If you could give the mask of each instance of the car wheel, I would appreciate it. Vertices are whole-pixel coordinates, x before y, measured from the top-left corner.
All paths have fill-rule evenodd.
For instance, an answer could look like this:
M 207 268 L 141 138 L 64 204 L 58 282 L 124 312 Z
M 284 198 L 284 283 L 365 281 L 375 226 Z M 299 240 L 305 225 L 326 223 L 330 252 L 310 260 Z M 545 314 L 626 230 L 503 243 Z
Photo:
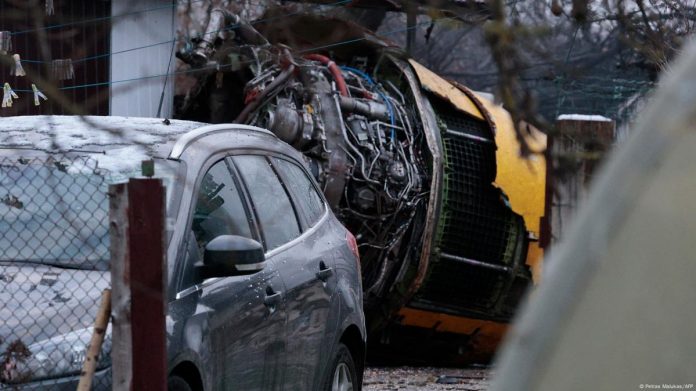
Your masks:
M 192 391 L 192 389 L 188 383 L 182 378 L 178 376 L 174 375 L 168 378 L 168 391 Z
M 358 391 L 359 389 L 358 378 L 354 361 L 348 348 L 343 343 L 339 343 L 335 356 L 327 376 L 323 389 L 327 391 Z

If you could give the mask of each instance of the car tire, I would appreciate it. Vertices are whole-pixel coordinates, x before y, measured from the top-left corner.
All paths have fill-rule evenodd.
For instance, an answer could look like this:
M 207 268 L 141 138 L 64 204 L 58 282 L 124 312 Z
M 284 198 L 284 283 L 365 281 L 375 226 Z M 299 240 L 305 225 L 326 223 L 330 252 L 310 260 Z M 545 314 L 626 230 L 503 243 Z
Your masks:
M 191 387 L 186 380 L 178 376 L 174 375 L 168 378 L 168 391 L 192 391 Z
M 330 366 L 322 389 L 326 391 L 360 391 L 360 386 L 358 380 L 355 363 L 349 349 L 343 343 L 339 343 L 333 360 Z

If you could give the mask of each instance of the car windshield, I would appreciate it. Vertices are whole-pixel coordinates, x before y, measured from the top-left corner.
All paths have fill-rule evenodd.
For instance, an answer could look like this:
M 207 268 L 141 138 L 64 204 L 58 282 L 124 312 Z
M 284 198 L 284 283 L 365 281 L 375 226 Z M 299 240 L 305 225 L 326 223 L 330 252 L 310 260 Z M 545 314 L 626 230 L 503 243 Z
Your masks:
M 128 178 L 137 177 L 141 174 L 140 160 L 131 162 L 121 160 L 116 164 L 108 164 L 115 157 L 89 156 L 57 158 L 52 156 L 36 158 L 0 158 L 0 262 L 36 263 L 68 268 L 109 270 L 109 231 L 108 227 L 109 207 L 107 192 L 109 184 L 125 182 Z M 174 187 L 183 181 L 177 180 L 184 174 L 183 163 L 170 160 L 155 159 L 155 177 L 162 178 L 167 190 L 167 211 L 173 211 L 177 209 L 173 204 L 176 200 L 172 195 L 179 193 Z

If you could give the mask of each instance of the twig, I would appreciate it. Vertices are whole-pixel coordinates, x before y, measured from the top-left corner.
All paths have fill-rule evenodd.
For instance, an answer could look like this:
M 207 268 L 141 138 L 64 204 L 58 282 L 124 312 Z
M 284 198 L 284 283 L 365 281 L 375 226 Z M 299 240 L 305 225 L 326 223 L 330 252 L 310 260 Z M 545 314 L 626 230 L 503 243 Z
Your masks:
M 111 293 L 110 289 L 105 289 L 102 294 L 102 299 L 96 319 L 92 336 L 83 366 L 78 386 L 76 391 L 89 391 L 91 386 L 98 359 L 109 321 L 111 310 Z

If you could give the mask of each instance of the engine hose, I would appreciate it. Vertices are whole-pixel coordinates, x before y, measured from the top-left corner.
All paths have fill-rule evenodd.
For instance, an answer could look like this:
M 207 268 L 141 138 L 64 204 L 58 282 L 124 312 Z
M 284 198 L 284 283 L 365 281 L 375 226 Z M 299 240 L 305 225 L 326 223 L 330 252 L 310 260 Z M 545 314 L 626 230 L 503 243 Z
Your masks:
M 348 97 L 349 96 L 346 84 L 340 69 L 334 62 L 327 57 L 319 54 L 308 54 L 303 57 L 309 60 L 318 61 L 327 66 L 329 70 L 334 78 L 336 82 L 336 86 L 342 96 Z
M 351 72 L 361 77 L 367 81 L 372 87 L 377 87 L 376 83 L 372 79 L 368 74 L 358 69 L 351 67 L 346 66 L 342 66 L 341 69 L 346 71 Z M 394 112 L 391 104 L 386 97 L 379 89 L 375 88 L 376 92 L 385 103 L 387 107 L 388 112 L 391 125 L 393 126 L 395 125 Z M 391 137 L 393 141 L 395 138 L 395 133 L 394 129 L 391 129 Z
M 284 84 L 292 75 L 295 69 L 294 64 L 290 61 L 285 61 L 287 66 L 273 81 L 250 102 L 246 106 L 233 122 L 234 123 L 244 123 L 247 119 L 250 113 L 257 109 L 266 96 L 268 95 L 277 88 Z M 286 57 L 290 56 L 289 52 L 286 48 L 283 52 Z M 283 63 L 283 59 L 281 57 L 281 63 Z

